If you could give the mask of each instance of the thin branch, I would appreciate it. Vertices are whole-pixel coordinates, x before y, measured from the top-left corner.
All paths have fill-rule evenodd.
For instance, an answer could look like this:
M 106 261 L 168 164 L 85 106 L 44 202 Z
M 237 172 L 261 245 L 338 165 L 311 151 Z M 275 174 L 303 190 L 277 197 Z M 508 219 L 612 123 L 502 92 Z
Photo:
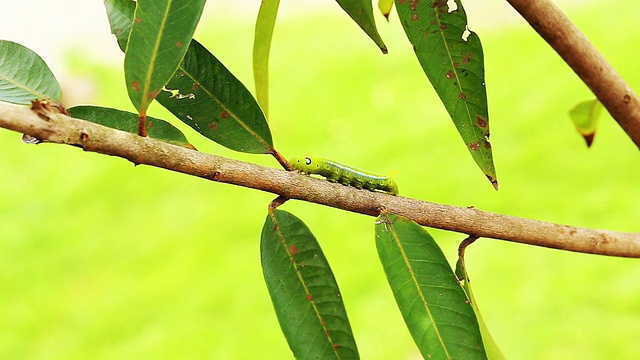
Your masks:
M 640 101 L 634 92 L 599 52 L 551 0 L 507 0 L 553 48 L 565 61 L 591 90 L 637 146 L 640 147 Z
M 126 158 L 136 164 L 145 164 L 216 181 L 260 190 L 280 195 L 284 198 L 301 200 L 377 217 L 382 209 L 411 219 L 422 225 L 459 232 L 478 237 L 487 237 L 527 244 L 578 252 L 627 257 L 640 257 L 640 233 L 624 233 L 567 226 L 487 212 L 472 208 L 465 208 L 443 205 L 384 193 L 361 190 L 291 172 L 229 159 L 162 142 L 151 138 L 116 130 L 61 114 L 37 114 L 29 108 L 0 102 L 0 127 L 26 134 L 45 141 L 77 146 L 89 151 Z

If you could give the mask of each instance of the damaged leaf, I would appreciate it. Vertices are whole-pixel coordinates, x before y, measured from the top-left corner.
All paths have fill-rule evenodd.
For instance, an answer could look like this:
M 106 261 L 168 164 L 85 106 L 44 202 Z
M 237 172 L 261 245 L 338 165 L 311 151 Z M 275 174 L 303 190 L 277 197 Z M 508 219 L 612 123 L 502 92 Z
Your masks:
M 396 6 L 400 19 L 408 38 L 413 46 L 419 62 L 448 112 L 474 160 L 496 189 L 498 189 L 498 182 L 494 165 L 490 140 L 488 109 L 484 75 L 484 62 L 482 46 L 478 35 L 468 29 L 466 15 L 460 0 L 451 1 L 437 0 L 426 1 L 408 0 L 396 0 Z
M 124 66 L 127 91 L 132 102 L 138 111 L 142 122 L 149 104 L 155 99 L 162 87 L 175 72 L 185 54 L 203 10 L 205 0 L 192 0 L 188 2 L 172 0 L 138 0 L 135 11 L 133 25 L 129 34 L 125 53 Z M 122 28 L 122 16 L 117 16 L 120 21 L 118 27 Z
M 219 62 L 217 58 L 196 41 L 192 40 L 178 69 L 168 82 L 161 90 L 157 97 L 158 102 L 181 120 L 206 137 L 230 149 L 244 152 L 266 154 L 273 150 L 272 137 L 265 116 L 254 98 L 242 83 Z M 126 11 L 107 13 L 111 24 L 120 21 L 120 17 L 129 18 L 129 28 L 123 28 L 123 36 L 127 37 L 134 19 L 134 13 L 129 6 L 119 6 Z M 127 1 L 134 4 L 133 0 L 108 0 L 119 2 Z

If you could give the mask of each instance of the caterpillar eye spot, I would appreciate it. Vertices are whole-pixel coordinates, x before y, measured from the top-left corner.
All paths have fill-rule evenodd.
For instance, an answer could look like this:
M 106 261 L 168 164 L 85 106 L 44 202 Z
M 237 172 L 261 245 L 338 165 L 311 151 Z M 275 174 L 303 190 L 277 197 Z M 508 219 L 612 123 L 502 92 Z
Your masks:
M 306 159 L 305 157 L 305 162 L 307 165 L 311 165 L 312 161 L 311 159 L 307 157 Z

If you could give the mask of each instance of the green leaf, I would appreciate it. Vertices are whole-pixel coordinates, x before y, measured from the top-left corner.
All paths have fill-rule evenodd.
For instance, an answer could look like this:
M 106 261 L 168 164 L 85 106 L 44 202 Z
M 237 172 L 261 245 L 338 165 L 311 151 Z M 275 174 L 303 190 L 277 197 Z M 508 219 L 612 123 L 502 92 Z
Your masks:
M 288 212 L 277 210 L 270 210 L 263 228 L 261 238 L 261 258 L 265 280 L 282 330 L 296 359 L 359 359 L 358 352 L 337 283 L 326 259 L 316 239 L 306 225 L 299 219 Z
M 256 97 L 266 117 L 268 118 L 269 80 L 269 57 L 273 32 L 280 0 L 262 0 L 256 23 L 253 52 L 253 68 L 256 91 Z
M 393 6 L 394 0 L 378 0 L 378 7 L 381 12 L 388 21 L 389 19 L 389 15 L 391 11 Z
M 177 0 L 138 0 L 135 12 L 134 23 L 129 36 L 124 62 L 125 76 L 129 97 L 141 116 L 144 116 L 149 105 L 174 73 L 178 67 L 187 49 L 201 15 L 206 0 L 181 1 Z
M 365 32 L 376 44 L 385 55 L 388 51 L 387 48 L 379 34 L 376 26 L 373 14 L 372 0 L 337 0 L 338 3 L 343 9 Z
M 158 102 L 181 120 L 206 137 L 224 146 L 237 151 L 266 154 L 271 152 L 273 148 L 271 133 L 265 117 L 256 101 L 246 87 L 223 66 L 215 57 L 196 41 L 193 39 L 176 74 L 163 89 L 157 98 Z M 134 12 L 129 9 L 128 12 L 121 12 L 122 16 L 129 19 L 129 29 L 123 29 L 127 35 L 134 20 Z M 108 13 L 110 24 L 118 21 L 119 14 Z M 119 0 L 131 2 L 133 0 Z
M 423 357 L 431 359 L 486 359 L 477 319 L 467 297 L 457 280 L 444 255 L 432 237 L 419 225 L 401 216 L 383 213 L 376 222 L 376 243 L 379 256 L 398 305 L 409 330 Z
M 116 36 L 118 44 L 121 50 L 125 51 L 127 46 L 128 38 L 131 29 L 135 11 L 136 3 L 131 0 L 104 0 L 105 5 L 110 24 L 111 32 Z
M 62 92 L 59 84 L 55 77 L 43 59 L 31 50 L 19 44 L 10 41 L 0 40 L 0 100 L 17 104 L 31 105 L 31 100 L 40 99 L 49 99 L 60 101 Z
M 157 99 L 165 107 L 181 120 L 205 136 L 231 149 L 249 153 L 268 153 L 273 149 L 271 134 L 265 117 L 255 99 L 242 83 L 212 54 L 197 41 L 193 40 L 181 65 L 176 73 L 162 90 Z
M 583 101 L 570 110 L 570 116 L 577 130 L 584 138 L 588 147 L 590 147 L 594 138 L 597 126 L 597 121 L 604 107 L 597 99 L 592 100 Z
M 137 133 L 138 114 L 136 114 L 111 108 L 107 108 L 95 106 L 78 106 L 66 109 L 70 116 L 89 121 L 105 126 L 132 133 Z M 160 140 L 188 148 L 195 149 L 195 147 L 189 143 L 184 134 L 178 129 L 166 121 L 148 116 L 147 121 L 148 136 Z
M 482 317 L 472 291 L 463 258 L 459 257 L 456 267 L 456 272 L 457 276 L 461 281 L 465 292 L 470 301 L 479 323 L 480 330 L 488 360 L 506 360 L 501 350 L 491 335 Z
M 484 76 L 484 63 L 482 46 L 478 35 L 467 28 L 467 18 L 460 0 L 455 0 L 455 8 L 449 8 L 447 4 L 454 4 L 454 1 L 412 1 L 396 0 L 396 6 L 402 24 L 423 69 L 451 117 L 456 127 L 472 156 L 477 164 L 497 190 L 498 183 L 489 140 L 489 123 L 487 99 Z

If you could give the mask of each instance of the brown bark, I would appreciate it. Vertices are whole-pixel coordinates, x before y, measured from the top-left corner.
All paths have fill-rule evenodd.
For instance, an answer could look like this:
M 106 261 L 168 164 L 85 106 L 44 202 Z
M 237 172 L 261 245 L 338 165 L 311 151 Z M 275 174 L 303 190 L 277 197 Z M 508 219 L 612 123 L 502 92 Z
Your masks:
M 507 0 L 551 46 L 565 61 L 592 91 L 604 106 L 637 146 L 640 148 L 640 99 L 599 52 L 551 0 Z
M 20 132 L 48 142 L 67 144 L 81 147 L 85 150 L 125 158 L 136 164 L 145 164 L 212 180 L 274 193 L 288 199 L 296 199 L 320 204 L 367 215 L 377 216 L 381 209 L 404 216 L 422 225 L 454 231 L 480 237 L 487 237 L 527 244 L 580 252 L 615 256 L 640 257 L 640 233 L 625 233 L 568 226 L 486 212 L 473 208 L 464 208 L 439 204 L 377 192 L 356 189 L 290 172 L 229 159 L 173 145 L 150 138 L 116 130 L 60 114 L 51 113 L 37 114 L 29 108 L 0 102 L 0 127 Z

